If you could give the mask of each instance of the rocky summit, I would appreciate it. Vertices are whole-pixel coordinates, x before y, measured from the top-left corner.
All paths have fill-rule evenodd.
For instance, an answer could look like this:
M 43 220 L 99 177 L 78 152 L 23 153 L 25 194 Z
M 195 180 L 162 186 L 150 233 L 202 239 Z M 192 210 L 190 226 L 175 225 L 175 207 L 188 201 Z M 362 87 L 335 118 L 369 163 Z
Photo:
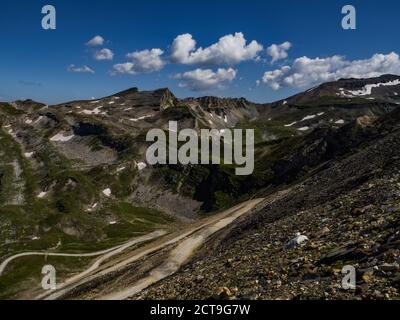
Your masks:
M 283 100 L 265 104 L 253 103 L 244 99 L 208 97 L 179 99 L 169 90 L 143 91 L 133 88 L 98 100 L 74 101 L 51 106 L 30 100 L 0 103 L 0 263 L 22 252 L 68 253 L 101 252 L 112 247 L 119 250 L 102 261 L 98 277 L 82 278 L 67 290 L 56 294 L 55 298 L 80 298 L 117 297 L 142 299 L 398 299 L 400 292 L 400 115 L 400 77 L 392 74 L 368 79 L 346 79 L 324 84 Z M 180 129 L 255 129 L 255 170 L 251 176 L 236 176 L 232 165 L 149 165 L 146 161 L 146 133 L 155 127 L 168 132 L 169 121 L 177 121 Z M 23 257 L 0 267 L 0 298 L 34 298 L 41 294 L 39 277 L 43 259 L 39 257 Z M 61 277 L 66 279 L 90 267 L 94 259 L 83 255 L 73 261 L 66 257 L 47 257 L 57 268 Z M 356 272 L 356 286 L 353 291 L 342 287 L 343 266 L 352 266 Z M 118 247 L 135 237 L 145 237 L 143 247 L 135 243 L 123 250 Z M 149 284 L 138 289 L 142 276 Z M 175 262 L 161 271 L 162 262 Z M 159 237 L 153 245 L 149 233 Z M 189 238 L 197 232 L 203 232 L 200 237 Z M 193 250 L 185 256 L 185 250 L 189 245 Z M 174 256 L 177 247 L 183 255 Z M 232 211 L 235 219 L 227 220 Z M 206 229 L 215 222 L 214 229 Z M 145 276 L 153 274 L 151 281 Z

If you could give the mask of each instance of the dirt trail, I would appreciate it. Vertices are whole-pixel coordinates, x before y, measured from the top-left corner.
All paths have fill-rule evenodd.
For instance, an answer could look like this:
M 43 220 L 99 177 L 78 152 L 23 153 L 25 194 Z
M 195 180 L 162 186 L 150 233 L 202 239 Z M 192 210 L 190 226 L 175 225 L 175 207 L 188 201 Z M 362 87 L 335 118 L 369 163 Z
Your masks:
M 73 254 L 63 253 L 39 252 L 28 252 L 17 254 L 8 258 L 0 264 L 0 277 L 8 265 L 8 264 L 17 259 L 22 257 L 33 256 L 45 256 L 68 257 L 93 257 L 103 255 L 102 257 L 97 260 L 90 268 L 76 276 L 70 279 L 74 280 L 79 277 L 83 276 L 93 271 L 99 267 L 102 262 L 115 255 L 138 243 L 154 239 L 161 236 L 167 233 L 164 231 L 159 230 L 141 237 L 136 238 L 124 244 L 116 246 L 112 248 L 90 253 Z
M 132 252 L 127 252 L 123 258 L 119 257 L 113 261 L 109 261 L 105 264 L 93 270 L 88 269 L 83 273 L 70 279 L 61 287 L 55 291 L 41 295 L 36 299 L 43 299 L 48 300 L 61 299 L 66 296 L 73 290 L 84 284 L 88 284 L 95 280 L 115 272 L 121 271 L 127 266 L 149 255 L 161 252 L 171 246 L 168 260 L 152 270 L 151 275 L 140 280 L 132 286 L 122 291 L 100 297 L 99 299 L 109 300 L 125 299 L 139 292 L 145 288 L 174 273 L 180 268 L 183 263 L 187 262 L 193 253 L 202 246 L 209 236 L 218 231 L 224 228 L 242 215 L 248 212 L 264 199 L 255 199 L 243 203 L 210 217 L 196 223 L 185 229 L 167 235 L 151 243 Z
M 259 203 L 263 199 L 257 199 L 247 202 L 245 205 L 238 208 L 230 215 L 216 222 L 206 226 L 188 237 L 180 241 L 174 250 L 173 249 L 165 262 L 151 271 L 150 275 L 140 280 L 134 285 L 119 292 L 117 292 L 101 297 L 102 300 L 121 300 L 126 299 L 140 292 L 149 286 L 177 272 L 184 263 L 187 262 L 194 252 L 200 248 L 212 234 L 223 229 L 237 219 L 237 218 L 246 213 Z

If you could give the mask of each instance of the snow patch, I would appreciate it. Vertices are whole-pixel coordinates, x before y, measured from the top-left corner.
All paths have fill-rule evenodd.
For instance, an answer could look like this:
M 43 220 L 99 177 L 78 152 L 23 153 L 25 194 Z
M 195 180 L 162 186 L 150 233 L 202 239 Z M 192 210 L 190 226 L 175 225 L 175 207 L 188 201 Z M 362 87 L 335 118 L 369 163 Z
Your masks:
M 109 188 L 105 188 L 107 189 L 103 190 L 103 194 L 107 197 L 110 197 L 112 193 L 111 189 Z
M 400 85 L 400 80 L 398 79 L 384 83 L 370 84 L 364 86 L 362 89 L 353 91 L 347 91 L 350 93 L 356 96 L 362 96 L 371 95 L 372 93 L 372 89 L 384 86 L 393 86 Z
M 42 199 L 47 195 L 47 192 L 43 192 L 45 191 L 42 192 L 37 195 L 37 198 Z
M 296 124 L 297 124 L 297 121 L 294 122 L 289 124 L 283 125 L 286 127 L 291 127 Z
M 301 122 L 304 121 L 313 119 L 318 115 L 307 115 L 309 116 L 305 116 L 301 121 Z
M 98 205 L 98 203 L 93 204 L 90 208 L 89 208 L 85 211 L 89 212 L 92 212 Z
M 310 129 L 308 126 L 306 126 L 301 128 L 297 129 L 300 131 L 306 131 Z
M 34 123 L 36 124 L 36 123 L 40 122 L 43 118 L 43 116 L 39 116 L 38 119 L 36 119 Z
M 345 94 L 345 89 L 343 88 L 339 88 L 339 93 L 336 94 L 339 96 L 349 98 L 354 98 L 354 96 L 350 94 L 346 93 Z
M 138 170 L 140 171 L 146 168 L 147 166 L 147 164 L 143 162 L 139 162 L 137 165 Z
M 148 115 L 144 116 L 141 116 L 143 117 L 129 119 L 130 121 L 137 122 L 145 119 L 148 118 L 152 117 L 154 115 Z
M 82 111 L 84 114 L 89 115 L 95 114 L 96 115 L 100 113 L 101 112 L 100 109 L 104 107 L 102 106 L 100 106 L 96 108 L 92 110 L 90 110 L 86 109 Z
M 73 137 L 74 139 L 74 135 L 66 136 L 63 135 L 63 133 L 59 133 L 57 134 L 50 139 L 50 141 L 55 142 L 65 142 L 70 141 Z

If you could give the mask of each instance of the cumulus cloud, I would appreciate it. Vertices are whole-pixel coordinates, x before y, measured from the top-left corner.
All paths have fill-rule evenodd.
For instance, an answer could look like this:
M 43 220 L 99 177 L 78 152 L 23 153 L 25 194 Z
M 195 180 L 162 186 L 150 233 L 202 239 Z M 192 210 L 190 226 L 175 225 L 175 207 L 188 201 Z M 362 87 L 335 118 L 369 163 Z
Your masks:
M 112 60 L 114 56 L 114 53 L 109 49 L 105 48 L 95 52 L 94 54 L 94 58 L 99 61 L 106 60 Z
M 273 44 L 269 47 L 267 49 L 267 53 L 272 59 L 272 63 L 276 63 L 275 62 L 280 60 L 285 59 L 288 57 L 288 51 L 292 46 L 293 45 L 289 42 L 287 41 L 283 43 L 278 45 L 277 44 Z
M 215 72 L 210 69 L 199 69 L 201 68 L 176 75 L 175 78 L 181 80 L 179 86 L 181 87 L 188 88 L 194 91 L 203 91 L 211 89 L 221 89 L 225 88 L 226 84 L 232 82 L 236 77 L 237 71 L 232 68 L 226 69 L 220 68 Z
M 161 58 L 164 53 L 161 49 L 154 49 L 150 50 L 145 50 L 132 52 L 127 54 L 127 58 L 132 61 L 124 63 L 114 65 L 113 69 L 113 73 L 128 74 L 149 73 L 161 70 L 165 65 L 165 61 Z
M 233 65 L 237 64 L 243 61 L 255 59 L 257 58 L 259 52 L 263 50 L 263 46 L 254 40 L 248 44 L 242 32 L 221 37 L 217 43 L 205 48 L 196 48 L 196 43 L 191 34 L 183 34 L 178 36 L 173 42 L 171 49 L 171 61 L 175 63 L 194 65 L 192 64 L 214 65 L 218 64 Z
M 103 37 L 99 35 L 97 35 L 86 43 L 87 46 L 101 46 L 103 45 L 105 41 Z
M 67 69 L 68 72 L 77 73 L 95 73 L 94 70 L 89 67 L 85 65 L 81 67 L 78 67 L 73 64 L 72 64 L 68 66 Z
M 133 52 L 128 54 L 127 58 L 131 59 L 135 67 L 136 72 L 140 73 L 149 72 L 159 71 L 164 67 L 165 63 L 162 58 L 164 51 L 157 48 L 158 49 L 145 50 Z
M 135 64 L 128 62 L 124 63 L 116 64 L 113 66 L 113 71 L 110 73 L 114 75 L 118 73 L 121 74 L 137 74 L 133 71 L 134 65 Z
M 398 54 L 393 52 L 389 54 L 376 54 L 367 59 L 349 61 L 342 56 L 337 55 L 325 58 L 314 58 L 302 57 L 295 60 L 291 66 L 285 66 L 277 70 L 265 72 L 262 81 L 275 90 L 285 87 L 292 87 L 301 88 L 329 81 L 334 81 L 343 78 L 367 78 L 380 76 L 384 74 L 400 74 L 400 59 Z

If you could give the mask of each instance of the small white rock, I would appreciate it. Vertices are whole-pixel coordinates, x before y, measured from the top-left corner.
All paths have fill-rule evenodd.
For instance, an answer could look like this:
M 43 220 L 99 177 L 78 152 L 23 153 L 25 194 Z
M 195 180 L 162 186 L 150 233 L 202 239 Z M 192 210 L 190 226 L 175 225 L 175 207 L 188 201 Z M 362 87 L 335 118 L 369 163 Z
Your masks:
M 299 234 L 301 233 L 296 233 L 296 236 L 287 243 L 286 246 L 287 249 L 295 248 L 303 245 L 309 240 L 307 236 L 303 235 Z

